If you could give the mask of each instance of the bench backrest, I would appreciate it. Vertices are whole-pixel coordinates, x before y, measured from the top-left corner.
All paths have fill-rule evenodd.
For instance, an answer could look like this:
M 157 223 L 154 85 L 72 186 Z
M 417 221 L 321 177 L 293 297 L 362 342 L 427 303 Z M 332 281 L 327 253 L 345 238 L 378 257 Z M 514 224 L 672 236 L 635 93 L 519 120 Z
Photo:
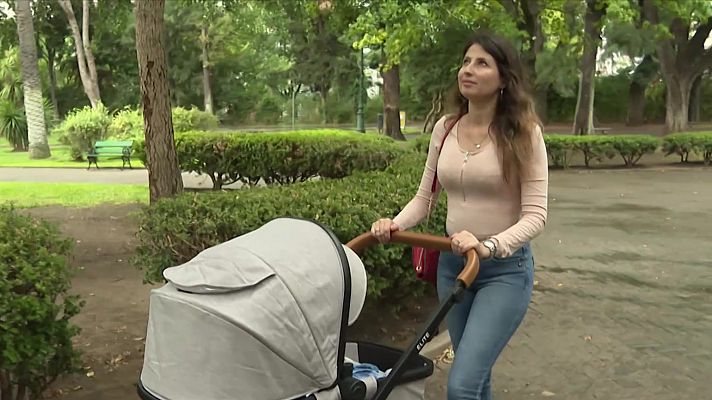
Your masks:
M 132 139 L 127 141 L 97 141 L 94 146 L 96 148 L 118 147 L 122 148 L 127 147 L 131 147 L 133 143 Z

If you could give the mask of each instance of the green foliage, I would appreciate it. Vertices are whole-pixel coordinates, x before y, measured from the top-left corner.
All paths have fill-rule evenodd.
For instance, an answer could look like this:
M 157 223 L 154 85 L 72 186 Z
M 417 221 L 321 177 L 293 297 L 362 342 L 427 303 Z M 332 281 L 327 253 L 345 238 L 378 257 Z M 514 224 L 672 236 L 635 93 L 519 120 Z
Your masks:
M 576 148 L 576 144 L 578 140 L 578 136 L 564 135 L 556 135 L 548 134 L 544 136 L 547 153 L 555 167 L 568 168 L 572 151 Z
M 60 143 L 71 146 L 71 155 L 73 159 L 81 160 L 84 154 L 88 153 L 96 141 L 105 139 L 111 122 L 111 118 L 108 114 L 106 108 L 102 105 L 96 108 L 86 107 L 72 111 L 61 124 L 56 127 L 53 133 L 58 135 Z
M 680 156 L 680 162 L 688 162 L 689 153 L 697 153 L 703 155 L 704 162 L 707 164 L 711 163 L 710 154 L 712 151 L 712 133 L 675 133 L 663 137 L 662 149 L 666 156 L 676 154 Z
M 263 187 L 222 193 L 196 194 L 185 194 L 177 198 L 164 200 L 144 209 L 140 217 L 139 244 L 133 263 L 145 271 L 145 280 L 152 282 L 161 281 L 163 269 L 189 260 L 204 249 L 256 229 L 275 218 L 286 216 L 314 219 L 332 229 L 343 244 L 369 229 L 372 222 L 381 217 L 394 215 L 410 200 L 417 189 L 424 160 L 423 155 L 410 153 L 384 171 L 357 174 L 338 180 L 323 180 L 284 186 Z M 410 249 L 395 245 L 373 247 L 362 256 L 368 272 L 368 299 L 376 301 L 385 297 L 419 295 L 425 286 L 416 280 L 410 264 Z M 431 220 L 431 226 L 442 227 L 445 219 L 445 207 L 438 207 Z
M 592 160 L 600 161 L 606 158 L 612 158 L 616 155 L 620 155 L 627 167 L 633 167 L 646 154 L 654 153 L 660 145 L 660 140 L 656 137 L 648 135 L 621 135 L 603 136 L 593 135 L 581 136 L 548 134 L 544 136 L 548 154 L 554 167 L 569 168 L 571 158 L 574 152 L 581 152 L 584 157 L 585 165 L 589 167 Z
M 144 123 L 142 113 L 136 109 L 125 108 L 114 115 L 108 129 L 108 136 L 113 139 L 118 139 L 123 140 L 140 138 L 144 136 Z
M 632 167 L 641 159 L 643 155 L 654 153 L 660 145 L 660 141 L 657 137 L 646 135 L 621 135 L 617 136 L 610 136 L 609 139 L 613 148 L 623 159 L 627 167 Z
M 172 109 L 172 115 L 174 132 L 185 132 L 197 130 L 213 130 L 217 128 L 219 124 L 218 118 L 212 114 L 195 108 L 187 109 L 181 107 L 177 107 Z
M 69 295 L 71 272 L 68 260 L 72 244 L 71 240 L 61 237 L 58 228 L 44 221 L 21 215 L 8 206 L 0 206 L 0 298 L 0 376 L 9 378 L 9 392 L 5 392 L 6 388 L 0 388 L 0 397 L 11 399 L 19 391 L 28 393 L 30 398 L 37 399 L 45 388 L 61 374 L 71 372 L 79 367 L 78 353 L 73 349 L 72 338 L 78 334 L 78 328 L 70 323 L 70 319 L 79 313 L 82 304 L 77 296 Z
M 208 174 L 211 178 L 215 189 L 238 181 L 250 185 L 254 185 L 261 181 L 270 184 L 283 184 L 305 181 L 316 177 L 327 178 L 340 178 L 358 171 L 366 171 L 385 168 L 403 150 L 389 138 L 381 136 L 357 134 L 339 130 L 317 130 L 274 133 L 224 133 L 192 132 L 176 135 L 176 148 L 181 170 Z M 134 144 L 134 151 L 137 157 L 146 163 L 144 142 L 140 140 Z
M 13 147 L 15 151 L 27 151 L 29 145 L 28 132 L 25 113 L 23 108 L 18 106 L 14 101 L 6 100 L 0 100 L 0 133 Z

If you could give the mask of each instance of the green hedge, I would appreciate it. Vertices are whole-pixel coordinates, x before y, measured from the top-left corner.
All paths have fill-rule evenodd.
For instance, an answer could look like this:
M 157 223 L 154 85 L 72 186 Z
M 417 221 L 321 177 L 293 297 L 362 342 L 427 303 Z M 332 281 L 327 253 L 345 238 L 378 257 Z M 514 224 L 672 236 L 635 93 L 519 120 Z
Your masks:
M 663 138 L 662 149 L 666 156 L 673 154 L 680 155 L 680 162 L 688 162 L 689 154 L 694 153 L 701 154 L 706 165 L 712 164 L 712 132 L 702 132 L 700 133 L 677 133 L 668 135 Z
M 571 157 L 576 152 L 580 152 L 584 158 L 584 162 L 587 168 L 592 160 L 600 161 L 606 158 L 612 158 L 617 155 L 621 157 L 628 168 L 637 164 L 644 155 L 653 153 L 659 148 L 661 141 L 656 137 L 648 135 L 617 135 L 603 136 L 595 135 L 583 136 L 548 134 L 544 137 L 549 157 L 553 166 L 567 168 L 570 164 Z
M 318 176 L 324 178 L 339 178 L 350 175 L 357 171 L 383 170 L 399 155 L 406 151 L 391 139 L 383 136 L 367 135 L 335 130 L 315 131 L 300 131 L 276 133 L 227 133 L 193 132 L 176 135 L 176 146 L 181 170 L 207 174 L 212 178 L 214 190 L 235 182 L 252 185 L 260 181 L 270 184 L 276 183 L 285 184 L 305 181 Z M 146 164 L 146 158 L 143 141 L 139 140 L 135 145 L 136 155 Z
M 69 295 L 71 273 L 69 262 L 72 241 L 62 237 L 56 227 L 41 220 L 21 215 L 8 206 L 0 206 L 0 280 L 0 376 L 3 382 L 0 386 L 0 399 L 26 399 L 16 393 L 26 393 L 31 399 L 39 398 L 41 393 L 58 375 L 76 370 L 79 366 L 79 357 L 72 344 L 72 338 L 80 332 L 77 327 L 70 323 L 70 319 L 78 313 L 82 305 L 77 296 Z
M 139 245 L 132 263 L 145 270 L 145 279 L 150 282 L 161 281 L 163 269 L 186 262 L 204 249 L 256 229 L 275 218 L 284 216 L 301 217 L 320 221 L 333 230 L 340 240 L 345 243 L 369 229 L 373 221 L 383 216 L 394 216 L 412 197 L 417 189 L 424 162 L 424 155 L 411 153 L 399 159 L 385 171 L 360 173 L 338 180 L 324 180 L 281 186 L 262 187 L 234 191 L 184 194 L 174 199 L 166 199 L 144 209 L 140 216 Z M 399 245 L 373 247 L 364 253 L 363 258 L 369 274 L 369 299 L 374 300 L 384 297 L 408 296 L 422 292 L 426 287 L 415 279 L 410 262 L 410 249 Z M 434 234 L 442 234 L 445 218 L 445 194 L 430 222 Z

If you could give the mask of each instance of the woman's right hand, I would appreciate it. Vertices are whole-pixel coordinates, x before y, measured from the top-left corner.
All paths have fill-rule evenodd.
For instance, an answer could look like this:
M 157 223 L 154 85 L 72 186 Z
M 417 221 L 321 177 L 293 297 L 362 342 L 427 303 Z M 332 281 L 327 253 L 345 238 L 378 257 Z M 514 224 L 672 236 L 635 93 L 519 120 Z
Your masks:
M 389 218 L 382 218 L 373 223 L 371 228 L 371 232 L 377 239 L 381 244 L 389 242 L 391 238 L 391 232 L 398 231 L 402 229 Z

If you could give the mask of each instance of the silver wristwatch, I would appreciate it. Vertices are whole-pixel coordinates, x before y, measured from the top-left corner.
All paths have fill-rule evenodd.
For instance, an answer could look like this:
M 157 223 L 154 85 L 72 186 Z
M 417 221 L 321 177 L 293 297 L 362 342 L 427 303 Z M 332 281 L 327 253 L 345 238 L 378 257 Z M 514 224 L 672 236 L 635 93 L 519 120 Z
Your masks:
M 494 259 L 496 255 L 497 247 L 494 241 L 490 239 L 486 239 L 482 241 L 482 244 L 490 250 L 490 257 L 487 259 Z

